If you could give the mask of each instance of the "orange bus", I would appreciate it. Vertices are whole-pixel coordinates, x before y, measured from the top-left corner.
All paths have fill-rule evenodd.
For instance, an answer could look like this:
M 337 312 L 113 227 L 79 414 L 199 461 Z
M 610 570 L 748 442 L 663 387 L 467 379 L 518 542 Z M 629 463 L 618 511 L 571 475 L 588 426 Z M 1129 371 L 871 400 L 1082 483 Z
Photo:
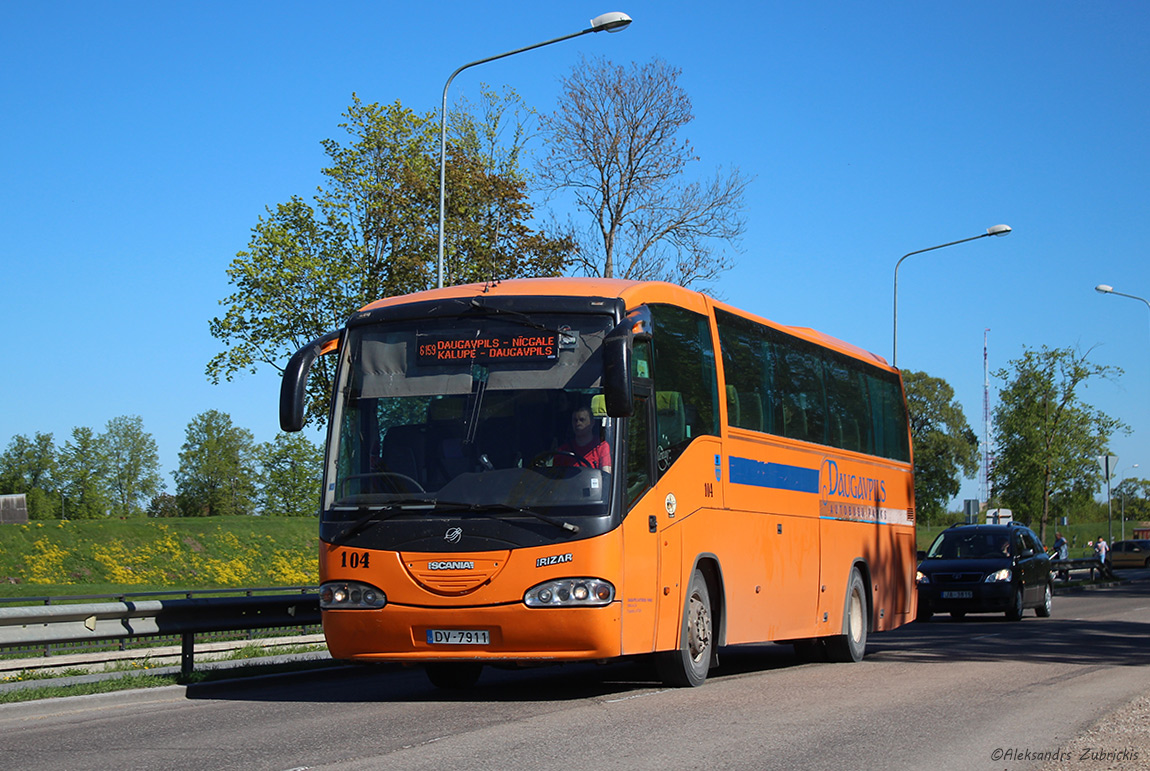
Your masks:
M 722 646 L 772 641 L 792 644 L 807 659 L 859 661 L 870 633 L 895 628 L 915 618 L 915 541 L 911 446 L 901 377 L 882 358 L 812 330 L 779 325 L 677 286 L 655 282 L 556 278 L 458 286 L 376 301 L 295 355 L 284 372 L 279 413 L 285 431 L 302 428 L 307 373 L 318 356 L 329 353 L 339 358 L 330 415 L 320 518 L 320 597 L 324 632 L 333 658 L 366 662 L 421 663 L 438 687 L 465 687 L 478 679 L 482 666 L 653 656 L 661 679 L 671 685 L 702 685 Z

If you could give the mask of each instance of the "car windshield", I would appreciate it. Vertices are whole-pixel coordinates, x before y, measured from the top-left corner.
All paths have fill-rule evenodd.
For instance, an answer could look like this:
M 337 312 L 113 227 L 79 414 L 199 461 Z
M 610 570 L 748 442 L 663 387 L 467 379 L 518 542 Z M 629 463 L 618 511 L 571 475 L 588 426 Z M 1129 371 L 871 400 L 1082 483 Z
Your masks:
M 1012 554 L 1010 533 L 1003 531 L 967 530 L 945 531 L 935 540 L 927 554 L 927 559 L 999 559 Z
M 521 319 L 494 315 L 466 318 L 409 320 L 350 329 L 338 403 L 324 508 L 325 520 L 356 521 L 371 507 L 404 505 L 397 517 L 430 516 L 436 511 L 526 511 L 527 515 L 601 516 L 610 503 L 615 421 L 606 417 L 601 385 L 601 344 L 612 323 L 609 316 L 537 314 Z

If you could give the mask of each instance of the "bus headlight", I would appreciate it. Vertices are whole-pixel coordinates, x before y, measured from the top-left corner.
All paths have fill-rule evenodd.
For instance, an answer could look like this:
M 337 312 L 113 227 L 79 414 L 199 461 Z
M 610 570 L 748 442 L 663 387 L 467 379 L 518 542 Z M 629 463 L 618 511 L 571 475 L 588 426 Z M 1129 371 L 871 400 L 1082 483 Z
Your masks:
M 386 606 L 386 596 L 382 590 L 364 583 L 343 581 L 322 584 L 319 591 L 320 609 L 377 609 Z
M 919 570 L 916 573 L 916 584 L 925 584 L 930 583 L 930 577 L 926 574 Z
M 538 585 L 528 590 L 523 598 L 527 607 L 591 607 L 607 605 L 614 601 L 615 590 L 612 584 L 604 580 L 592 578 L 574 578 L 553 580 Z

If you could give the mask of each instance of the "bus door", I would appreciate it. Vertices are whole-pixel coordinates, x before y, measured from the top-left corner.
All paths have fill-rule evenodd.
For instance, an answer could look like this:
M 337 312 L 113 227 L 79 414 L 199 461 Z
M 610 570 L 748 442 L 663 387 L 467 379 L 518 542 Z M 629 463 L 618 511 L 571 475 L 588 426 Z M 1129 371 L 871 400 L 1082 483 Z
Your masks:
M 626 515 L 623 528 L 624 547 L 623 645 L 625 653 L 644 653 L 654 650 L 656 622 L 659 613 L 661 574 L 665 569 L 661 563 L 662 537 L 660 531 L 666 523 L 656 506 L 654 442 L 649 385 L 636 384 L 634 391 L 634 411 L 626 423 L 624 494 L 622 500 Z

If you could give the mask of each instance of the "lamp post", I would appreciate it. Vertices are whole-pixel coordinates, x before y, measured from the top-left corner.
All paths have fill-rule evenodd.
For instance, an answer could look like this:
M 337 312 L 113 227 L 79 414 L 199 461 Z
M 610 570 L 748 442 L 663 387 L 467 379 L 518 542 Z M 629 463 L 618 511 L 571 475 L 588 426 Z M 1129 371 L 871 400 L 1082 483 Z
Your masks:
M 1125 540 L 1125 506 L 1126 494 L 1124 489 L 1121 494 L 1121 511 L 1120 515 L 1121 523 L 1121 536 L 1122 540 Z M 1125 471 L 1139 468 L 1139 464 L 1135 463 L 1127 469 L 1123 469 L 1120 473 L 1124 473 Z M 1123 477 L 1118 486 L 1121 488 L 1122 482 L 1127 481 Z
M 620 31 L 630 25 L 632 20 L 627 14 L 620 12 L 610 12 L 596 17 L 590 21 L 590 27 L 584 30 L 468 63 L 461 66 L 451 73 L 444 86 L 441 107 L 441 118 L 439 190 L 438 257 L 438 288 L 442 288 L 444 283 L 445 207 L 446 149 L 446 110 L 448 89 L 454 77 L 464 70 L 471 67 L 591 33 L 605 31 L 613 33 Z
M 1095 287 L 1096 291 L 1102 294 L 1111 294 L 1137 300 L 1146 304 L 1149 309 L 1150 307 L 1150 302 L 1145 298 L 1116 291 L 1111 285 L 1100 284 Z
M 910 252 L 902 256 L 896 264 L 894 275 L 893 334 L 893 345 L 892 366 L 897 366 L 897 350 L 898 336 L 897 332 L 898 314 L 898 270 L 904 260 L 911 256 L 991 236 L 1003 236 L 1009 234 L 1012 230 L 1010 226 L 1003 224 L 989 227 L 985 233 L 975 236 Z

